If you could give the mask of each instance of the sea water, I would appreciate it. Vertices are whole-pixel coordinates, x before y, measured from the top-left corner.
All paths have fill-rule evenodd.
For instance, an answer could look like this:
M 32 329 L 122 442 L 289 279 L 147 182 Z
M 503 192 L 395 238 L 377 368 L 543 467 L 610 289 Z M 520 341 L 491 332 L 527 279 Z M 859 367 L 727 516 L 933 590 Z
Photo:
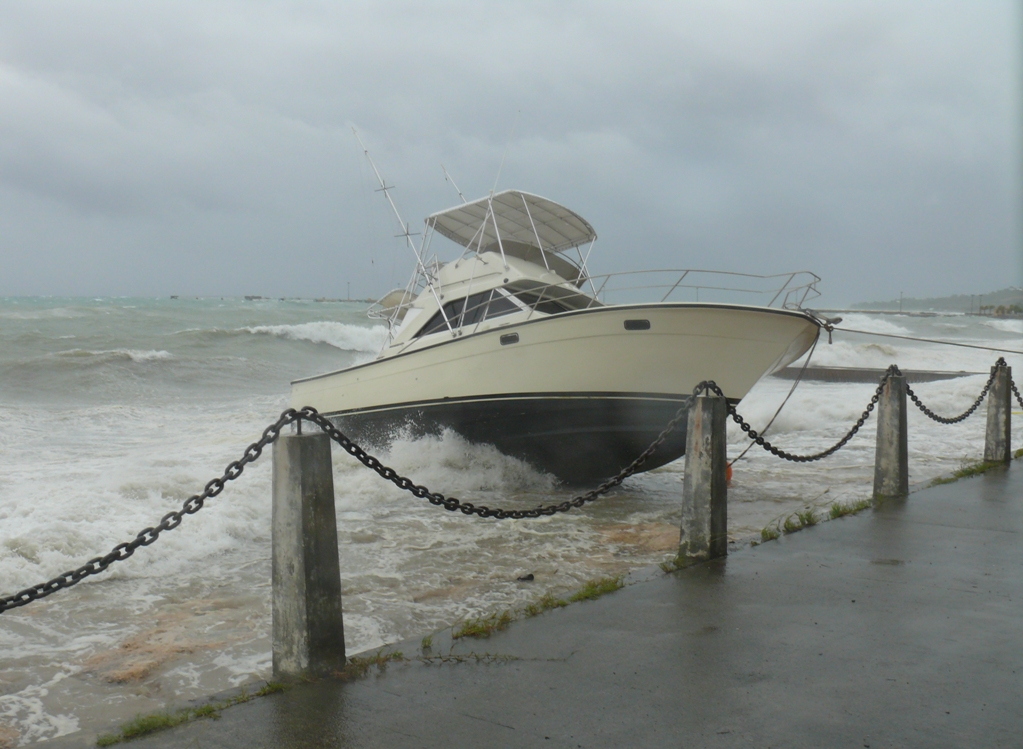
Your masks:
M 45 580 L 134 537 L 215 477 L 287 407 L 291 380 L 372 359 L 384 341 L 384 327 L 365 318 L 363 304 L 285 300 L 0 298 L 0 596 Z M 264 457 L 172 533 L 80 585 L 0 616 L 0 747 L 22 745 L 79 731 L 97 731 L 132 716 L 270 677 L 270 460 Z M 547 592 L 564 593 L 591 579 L 649 566 L 670 558 L 677 544 L 683 461 L 628 479 L 622 487 L 583 509 L 541 520 L 485 521 L 441 510 L 398 490 L 337 449 L 334 464 L 348 653 L 429 633 L 468 617 L 521 606 Z M 870 497 L 875 429 L 872 420 L 846 448 L 820 464 L 792 464 L 754 447 L 735 467 L 729 494 L 729 536 L 739 542 L 759 537 L 760 530 L 810 506 L 826 517 L 828 505 Z M 379 458 L 435 491 L 491 506 L 530 507 L 574 496 L 551 478 L 493 449 L 449 434 L 419 440 L 399 439 Z M 998 353 L 838 332 L 832 345 L 823 337 L 813 356 L 813 365 L 970 371 L 980 374 L 913 386 L 930 407 L 946 416 L 961 412 L 976 398 Z M 793 452 L 816 452 L 839 439 L 862 412 L 876 387 L 868 384 L 802 382 L 767 432 L 774 444 Z M 1023 350 L 1023 322 L 958 315 L 921 317 L 851 314 L 842 325 L 860 330 Z M 919 484 L 982 456 L 984 411 L 957 426 L 939 426 L 912 408 L 909 419 L 911 480 Z M 746 396 L 739 409 L 757 430 L 771 420 L 793 382 L 767 377 Z M 749 442 L 733 424 L 729 431 L 729 455 L 738 455 Z M 1006 356 L 1017 372 L 1023 372 L 1023 356 Z

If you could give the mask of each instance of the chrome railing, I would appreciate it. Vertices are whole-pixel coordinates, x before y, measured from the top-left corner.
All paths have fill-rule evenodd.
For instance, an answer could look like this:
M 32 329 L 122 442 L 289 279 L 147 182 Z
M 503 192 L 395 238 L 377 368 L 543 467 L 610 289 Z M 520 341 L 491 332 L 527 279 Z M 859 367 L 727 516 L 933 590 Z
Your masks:
M 821 295 L 815 286 L 821 279 L 814 273 L 806 271 L 767 275 L 696 269 L 659 269 L 639 271 L 628 271 L 592 276 L 586 279 L 585 285 L 595 298 L 606 304 L 617 304 L 643 302 L 709 302 L 754 304 L 761 306 L 795 309 L 802 308 L 806 302 Z

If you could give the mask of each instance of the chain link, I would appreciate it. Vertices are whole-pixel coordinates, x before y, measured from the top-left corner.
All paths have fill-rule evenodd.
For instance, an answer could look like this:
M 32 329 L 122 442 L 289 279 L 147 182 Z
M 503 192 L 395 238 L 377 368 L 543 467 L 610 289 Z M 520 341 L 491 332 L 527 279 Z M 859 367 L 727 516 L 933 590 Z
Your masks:
M 1014 381 L 1010 380 L 1010 386 L 1013 393 L 1017 401 L 1023 410 L 1023 397 L 1018 389 Z

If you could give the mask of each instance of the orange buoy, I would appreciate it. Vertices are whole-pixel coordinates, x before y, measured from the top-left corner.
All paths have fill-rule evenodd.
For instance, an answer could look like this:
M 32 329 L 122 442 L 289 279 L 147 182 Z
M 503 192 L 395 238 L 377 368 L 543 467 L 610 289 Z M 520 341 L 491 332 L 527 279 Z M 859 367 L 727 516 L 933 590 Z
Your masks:
M 733 473 L 732 469 L 732 465 L 730 462 L 726 467 L 726 481 L 729 485 L 731 482 Z

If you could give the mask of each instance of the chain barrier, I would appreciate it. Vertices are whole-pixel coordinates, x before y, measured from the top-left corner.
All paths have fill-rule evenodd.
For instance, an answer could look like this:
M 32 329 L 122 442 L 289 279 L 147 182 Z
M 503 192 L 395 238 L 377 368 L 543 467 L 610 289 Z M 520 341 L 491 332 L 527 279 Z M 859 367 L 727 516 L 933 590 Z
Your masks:
M 1005 359 L 1000 357 L 996 362 L 985 385 L 977 399 L 967 410 L 955 417 L 943 417 L 935 413 L 925 405 L 907 384 L 907 394 L 922 412 L 934 421 L 944 424 L 953 424 L 961 422 L 973 414 L 987 396 L 999 367 L 1007 366 Z M 1013 390 L 1015 386 L 1013 382 Z
M 760 435 L 746 422 L 733 405 L 728 405 L 728 413 L 753 442 L 778 457 L 794 462 L 809 462 L 820 460 L 833 454 L 843 447 L 862 427 L 878 402 L 889 377 L 903 375 L 898 366 L 893 364 L 884 373 L 874 394 L 864 411 L 849 431 L 836 444 L 821 452 L 809 455 L 798 455 L 787 452 L 774 446 Z M 907 383 L 906 390 L 913 403 L 926 415 L 934 421 L 944 424 L 955 424 L 963 421 L 974 413 L 989 393 L 999 367 L 1008 366 L 1004 358 L 1000 357 L 996 362 L 986 383 L 977 399 L 967 410 L 955 417 L 942 417 L 926 406 Z M 723 397 L 721 389 L 712 381 L 701 383 L 693 393 L 709 391 Z M 1010 387 L 1022 409 L 1023 399 L 1014 381 L 1010 380 Z
M 445 509 L 483 518 L 508 519 L 537 518 L 571 510 L 592 501 L 619 485 L 636 471 L 656 450 L 686 415 L 690 401 L 687 397 L 683 404 L 653 442 L 637 458 L 614 477 L 604 482 L 592 491 L 555 505 L 543 506 L 529 510 L 509 510 L 479 506 L 431 491 L 383 464 L 347 437 L 328 419 L 311 407 L 285 410 L 276 422 L 267 427 L 259 440 L 249 445 L 241 458 L 229 464 L 221 477 L 209 480 L 202 493 L 186 499 L 181 510 L 167 513 L 156 526 L 143 529 L 131 541 L 118 544 L 105 556 L 95 557 L 76 569 L 65 572 L 44 583 L 35 585 L 10 596 L 0 597 L 0 612 L 20 607 L 80 582 L 86 578 L 104 572 L 112 563 L 128 559 L 139 547 L 153 544 L 162 533 L 178 527 L 186 516 L 198 512 L 207 500 L 220 494 L 228 482 L 240 477 L 246 466 L 259 458 L 264 448 L 276 441 L 282 428 L 297 421 L 300 429 L 302 420 L 313 422 L 334 441 L 363 464 L 400 488 Z
M 835 444 L 823 451 L 809 455 L 799 455 L 787 452 L 773 445 L 752 428 L 737 411 L 734 405 L 728 404 L 728 412 L 732 419 L 752 441 L 777 457 L 793 462 L 813 462 L 829 456 L 845 446 L 866 422 L 877 403 L 889 377 L 895 374 L 901 374 L 896 365 L 891 365 L 882 377 L 878 386 L 870 401 L 861 415 L 850 430 Z M 697 389 L 701 391 L 709 391 L 723 397 L 723 392 L 712 380 L 699 384 Z

